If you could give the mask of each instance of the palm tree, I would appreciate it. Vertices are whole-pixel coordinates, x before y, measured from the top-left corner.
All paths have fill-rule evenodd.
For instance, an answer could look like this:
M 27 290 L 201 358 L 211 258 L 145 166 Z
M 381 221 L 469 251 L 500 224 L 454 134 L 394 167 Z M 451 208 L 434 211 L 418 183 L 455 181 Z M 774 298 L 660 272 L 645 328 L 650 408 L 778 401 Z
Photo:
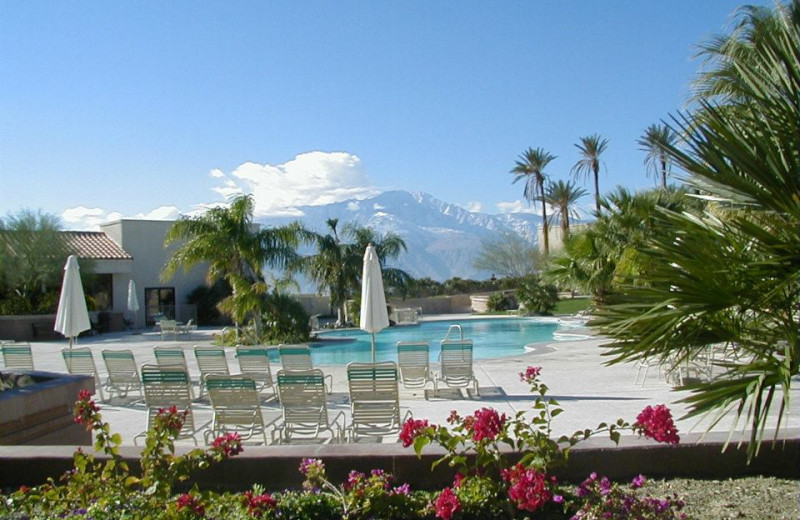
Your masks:
M 364 251 L 369 243 L 373 243 L 382 267 L 382 272 L 387 288 L 397 287 L 401 288 L 406 286 L 410 278 L 404 271 L 385 267 L 386 258 L 396 258 L 401 252 L 406 250 L 406 244 L 398 235 L 391 233 L 381 236 L 370 229 L 348 224 L 340 232 L 338 228 L 339 220 L 334 218 L 326 221 L 328 233 L 324 235 L 308 231 L 309 240 L 316 246 L 316 254 L 301 259 L 296 268 L 306 273 L 318 286 L 320 290 L 328 290 L 331 300 L 331 306 L 337 310 L 337 323 L 343 324 L 346 314 L 345 303 L 360 290 Z
M 548 183 L 545 195 L 545 199 L 549 205 L 555 209 L 554 218 L 561 223 L 561 239 L 563 244 L 567 239 L 569 234 L 570 218 L 579 218 L 580 216 L 576 208 L 576 204 L 580 198 L 588 193 L 582 188 L 578 188 L 570 181 L 565 182 L 561 180 L 554 182 Z M 599 200 L 598 202 L 598 214 L 599 212 Z
M 161 279 L 169 279 L 181 266 L 185 271 L 200 262 L 208 262 L 207 282 L 211 284 L 223 277 L 232 287 L 232 295 L 221 302 L 220 309 L 232 316 L 237 324 L 242 323 L 251 314 L 256 324 L 256 335 L 260 333 L 261 315 L 260 308 L 262 295 L 268 291 L 263 274 L 264 267 L 285 268 L 297 257 L 296 248 L 298 244 L 299 227 L 295 224 L 283 227 L 259 229 L 253 222 L 254 201 L 250 194 L 233 197 L 227 206 L 213 207 L 198 217 L 184 217 L 174 223 L 165 235 L 165 245 L 179 244 L 162 271 Z
M 674 356 L 684 361 L 707 351 L 708 344 L 734 345 L 742 362 L 725 365 L 714 380 L 691 386 L 689 416 L 710 415 L 713 423 L 731 414 L 734 428 L 744 422 L 749 430 L 748 457 L 757 455 L 766 428 L 783 428 L 791 407 L 789 397 L 800 370 L 800 339 L 796 306 L 800 300 L 800 213 L 800 152 L 800 59 L 800 1 L 771 8 L 744 8 L 739 25 L 730 36 L 717 39 L 722 54 L 711 56 L 713 90 L 696 101 L 694 112 L 674 117 L 675 131 L 681 134 L 686 147 L 667 146 L 666 154 L 688 174 L 687 183 L 702 197 L 710 201 L 704 211 L 661 211 L 653 234 L 641 251 L 649 257 L 646 285 L 628 285 L 598 315 L 599 330 L 615 339 L 609 352 L 616 362 Z
M 544 169 L 556 157 L 547 152 L 542 148 L 529 148 L 519 156 L 514 168 L 510 172 L 516 175 L 512 183 L 525 179 L 524 196 L 531 204 L 536 200 L 541 201 L 542 209 L 542 217 L 544 252 L 546 257 L 549 253 L 549 245 L 548 226 L 544 188 L 547 178 Z
M 673 147 L 677 140 L 677 134 L 670 129 L 667 125 L 652 124 L 646 129 L 644 134 L 637 142 L 640 146 L 640 150 L 646 152 L 644 163 L 648 168 L 648 175 L 651 171 L 656 179 L 660 176 L 661 180 L 661 188 L 666 190 L 666 180 L 670 162 L 670 156 L 667 151 L 669 147 Z
M 599 179 L 600 161 L 600 156 L 606 149 L 608 142 L 606 138 L 601 138 L 599 134 L 594 134 L 589 136 L 580 138 L 580 142 L 574 145 L 580 152 L 581 157 L 572 167 L 571 172 L 577 177 L 582 175 L 586 177 L 593 174 L 595 192 L 596 211 L 600 211 Z

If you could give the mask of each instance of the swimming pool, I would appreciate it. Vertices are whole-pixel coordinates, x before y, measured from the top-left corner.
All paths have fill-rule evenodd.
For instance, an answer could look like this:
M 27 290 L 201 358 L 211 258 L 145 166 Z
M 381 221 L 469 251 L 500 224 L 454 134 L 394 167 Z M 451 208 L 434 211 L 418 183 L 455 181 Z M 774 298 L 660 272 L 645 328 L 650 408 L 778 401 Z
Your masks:
M 545 320 L 534 318 L 495 318 L 490 319 L 426 321 L 416 325 L 392 327 L 385 329 L 376 335 L 376 361 L 397 361 L 396 346 L 397 341 L 427 341 L 430 345 L 430 360 L 437 361 L 439 353 L 439 343 L 446 335 L 449 327 L 454 324 L 459 324 L 463 331 L 465 339 L 472 339 L 474 344 L 474 355 L 475 359 L 503 357 L 525 353 L 524 347 L 528 344 L 552 341 L 554 332 L 560 327 L 556 320 Z M 371 342 L 369 334 L 360 330 L 346 330 L 321 333 L 328 341 L 312 343 L 312 360 L 315 365 L 342 365 L 352 362 L 371 362 Z

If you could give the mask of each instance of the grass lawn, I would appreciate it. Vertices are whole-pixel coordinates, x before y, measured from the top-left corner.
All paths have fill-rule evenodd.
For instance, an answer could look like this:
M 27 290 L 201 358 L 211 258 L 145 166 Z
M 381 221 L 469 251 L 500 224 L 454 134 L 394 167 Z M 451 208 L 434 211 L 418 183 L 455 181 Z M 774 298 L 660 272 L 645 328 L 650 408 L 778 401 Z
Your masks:
M 555 315 L 569 315 L 586 309 L 592 305 L 594 301 L 590 298 L 581 297 L 577 298 L 569 298 L 560 300 L 556 305 L 555 309 L 551 312 Z

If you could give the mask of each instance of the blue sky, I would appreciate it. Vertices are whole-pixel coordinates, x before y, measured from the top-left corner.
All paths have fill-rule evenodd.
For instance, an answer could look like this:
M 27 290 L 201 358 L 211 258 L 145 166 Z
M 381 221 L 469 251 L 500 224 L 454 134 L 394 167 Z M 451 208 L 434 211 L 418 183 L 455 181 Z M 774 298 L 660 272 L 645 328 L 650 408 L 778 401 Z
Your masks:
M 692 59 L 696 44 L 727 30 L 739 1 L 669 1 L 371 2 L 365 1 L 232 2 L 0 2 L 0 213 L 5 214 L 28 208 L 58 215 L 66 228 L 89 229 L 104 220 L 122 217 L 168 218 L 197 211 L 234 193 L 254 192 L 259 215 L 292 212 L 292 206 L 330 202 L 396 188 L 426 192 L 446 201 L 491 213 L 524 209 L 521 184 L 511 184 L 514 161 L 527 147 L 542 147 L 558 157 L 546 171 L 552 179 L 566 179 L 578 156 L 574 144 L 582 136 L 598 133 L 610 140 L 600 181 L 601 192 L 622 184 L 633 189 L 651 187 L 636 141 L 645 128 L 682 108 L 699 63 Z

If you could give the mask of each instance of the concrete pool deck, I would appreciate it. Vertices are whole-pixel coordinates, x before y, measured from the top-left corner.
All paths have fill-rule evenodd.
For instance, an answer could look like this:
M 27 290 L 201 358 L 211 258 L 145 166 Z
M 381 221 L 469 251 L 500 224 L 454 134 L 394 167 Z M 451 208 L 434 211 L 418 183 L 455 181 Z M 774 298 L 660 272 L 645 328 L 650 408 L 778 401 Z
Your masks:
M 550 342 L 530 352 L 508 357 L 475 361 L 475 372 L 480 385 L 480 396 L 470 395 L 466 390 L 441 388 L 438 395 L 434 396 L 431 383 L 424 389 L 411 390 L 400 387 L 402 413 L 409 411 L 417 418 L 424 418 L 441 425 L 453 409 L 464 416 L 484 407 L 491 407 L 510 416 L 520 411 L 531 411 L 532 397 L 526 384 L 520 382 L 518 374 L 528 366 L 542 366 L 541 380 L 550 388 L 548 396 L 559 401 L 565 412 L 553 420 L 553 436 L 593 427 L 602 422 L 615 422 L 619 417 L 631 422 L 645 406 L 666 403 L 672 410 L 680 433 L 705 431 L 705 423 L 696 424 L 696 419 L 680 419 L 687 407 L 677 402 L 689 393 L 676 391 L 652 368 L 643 385 L 633 383 L 637 372 L 632 364 L 605 366 L 602 345 L 608 339 L 594 336 L 587 339 L 570 339 Z M 189 338 L 182 338 L 178 341 L 161 340 L 158 333 L 146 330 L 139 334 L 115 333 L 79 339 L 77 346 L 91 348 L 102 382 L 107 377 L 100 350 L 132 350 L 138 365 L 155 362 L 153 346 L 179 345 L 190 351 L 196 345 L 210 345 L 216 329 L 199 329 Z M 147 412 L 142 402 L 130 397 L 124 399 L 117 397 L 102 403 L 97 395 L 97 400 L 105 420 L 110 422 L 112 431 L 122 434 L 124 445 L 132 445 L 134 436 L 144 431 Z M 60 349 L 67 347 L 67 340 L 31 343 L 36 370 L 66 372 Z M 329 398 L 329 412 L 332 418 L 341 411 L 349 424 L 349 407 L 345 366 L 319 366 L 323 371 L 333 376 L 333 391 Z M 193 403 L 198 442 L 203 443 L 203 428 L 211 421 L 212 409 L 206 398 Z M 273 402 L 264 405 L 264 417 L 267 422 L 280 417 L 280 406 Z M 712 429 L 716 432 L 728 432 L 733 418 L 725 418 Z M 187 360 L 194 381 L 199 373 L 194 355 L 189 352 Z M 233 349 L 226 349 L 231 373 L 238 373 L 238 365 L 233 356 Z M 781 424 L 782 428 L 799 428 L 800 420 L 797 416 L 790 416 L 788 423 Z M 456 323 L 471 317 L 467 315 L 435 316 Z M 800 389 L 795 384 L 790 397 L 795 403 L 800 396 Z M 380 439 L 385 443 L 397 443 L 396 436 Z M 273 375 L 280 369 L 280 364 L 273 364 Z M 564 332 L 576 332 L 572 327 Z M 179 443 L 191 445 L 190 440 Z

